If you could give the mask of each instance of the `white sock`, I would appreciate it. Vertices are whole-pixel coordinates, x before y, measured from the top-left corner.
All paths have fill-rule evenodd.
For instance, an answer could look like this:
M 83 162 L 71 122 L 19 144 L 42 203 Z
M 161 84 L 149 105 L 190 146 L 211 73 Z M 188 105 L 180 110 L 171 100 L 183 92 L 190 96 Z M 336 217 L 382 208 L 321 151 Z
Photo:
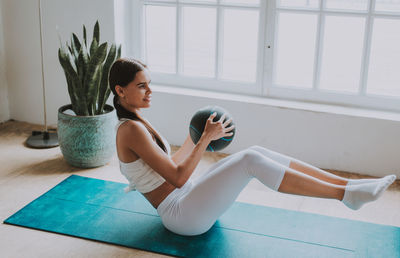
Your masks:
M 374 183 L 380 180 L 387 180 L 387 178 L 394 176 L 396 175 L 390 175 L 380 178 L 363 179 L 348 179 L 348 181 L 347 185 L 357 185 L 367 183 Z
M 378 199 L 389 186 L 393 183 L 396 178 L 395 174 L 379 179 L 374 182 L 355 185 L 346 185 L 345 190 L 344 196 L 342 202 L 348 207 L 354 210 L 360 209 L 365 203 L 373 201 Z

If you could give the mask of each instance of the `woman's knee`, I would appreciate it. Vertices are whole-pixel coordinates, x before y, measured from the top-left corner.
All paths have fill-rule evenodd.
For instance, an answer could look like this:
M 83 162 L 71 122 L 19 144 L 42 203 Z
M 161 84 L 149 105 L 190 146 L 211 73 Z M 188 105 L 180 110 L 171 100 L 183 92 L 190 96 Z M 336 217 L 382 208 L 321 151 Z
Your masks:
M 248 148 L 259 152 L 264 156 L 273 160 L 285 166 L 289 167 L 292 160 L 297 160 L 294 158 L 281 153 L 276 152 L 271 150 L 257 145 L 254 145 Z
M 252 146 L 247 149 L 249 149 L 257 151 L 259 151 L 264 149 L 266 149 L 258 145 L 252 145 Z
M 252 147 L 249 148 L 243 151 L 242 156 L 242 161 L 246 162 L 250 162 L 251 163 L 255 161 L 259 160 L 259 159 L 264 157 L 261 153 L 254 148 Z
M 254 150 L 260 153 L 264 156 L 272 159 L 275 160 L 277 159 L 277 156 L 282 156 L 277 153 L 271 150 L 261 146 L 257 145 L 254 145 L 249 148 L 250 149 Z
M 261 146 L 257 145 L 254 145 L 248 148 L 262 153 L 273 153 L 273 151 L 271 151 L 271 150 Z

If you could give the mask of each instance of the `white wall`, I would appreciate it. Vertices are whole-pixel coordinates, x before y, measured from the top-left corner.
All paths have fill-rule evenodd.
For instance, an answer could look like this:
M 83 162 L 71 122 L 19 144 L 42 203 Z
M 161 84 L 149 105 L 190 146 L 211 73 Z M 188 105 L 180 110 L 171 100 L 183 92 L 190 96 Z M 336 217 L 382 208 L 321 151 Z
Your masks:
M 100 28 L 100 43 L 114 41 L 114 22 L 113 1 L 107 0 L 67 0 L 45 0 L 43 3 L 43 19 L 44 39 L 45 59 L 45 68 L 46 96 L 46 102 L 48 106 L 48 118 L 50 123 L 56 124 L 57 118 L 57 108 L 70 102 L 67 90 L 67 85 L 64 74 L 58 59 L 58 49 L 60 45 L 56 29 L 57 25 L 63 44 L 70 39 L 72 31 L 77 35 L 79 39 L 83 39 L 83 24 L 85 24 L 87 32 L 89 44 L 92 39 L 93 27 L 96 21 L 99 20 Z
M 10 117 L 16 120 L 44 124 L 40 43 L 38 1 L 14 0 L 4 0 L 4 32 L 7 54 L 6 60 L 9 89 Z M 70 103 L 64 74 L 58 60 L 58 49 L 60 45 L 58 35 L 59 31 L 63 44 L 70 39 L 71 32 L 75 32 L 78 37 L 82 38 L 82 25 L 86 24 L 88 37 L 91 41 L 94 22 L 99 19 L 101 33 L 100 41 L 112 41 L 114 37 L 114 22 L 113 1 L 103 0 L 71 0 L 67 1 L 59 0 L 42 0 L 43 39 L 46 101 L 48 125 L 57 125 L 57 110 L 62 105 Z
M 395 172 L 400 177 L 400 160 L 397 156 L 400 151 L 400 114 L 392 114 L 349 109 L 341 109 L 320 105 L 306 105 L 277 102 L 273 100 L 257 100 L 237 95 L 198 92 L 193 90 L 182 91 L 171 88 L 155 87 L 151 109 L 143 110 L 144 114 L 161 133 L 174 145 L 182 144 L 188 132 L 188 124 L 192 115 L 197 109 L 206 105 L 217 104 L 226 108 L 234 117 L 237 128 L 237 134 L 232 144 L 223 152 L 232 153 L 255 144 L 275 150 L 305 161 L 322 168 L 333 169 L 379 176 Z M 4 31 L 10 110 L 10 117 L 17 120 L 43 124 L 42 90 L 39 35 L 39 24 L 37 8 L 37 1 L 11 0 L 4 0 Z M 65 78 L 57 57 L 59 42 L 56 29 L 57 24 L 64 43 L 68 39 L 71 32 L 76 32 L 80 38 L 82 34 L 82 24 L 86 23 L 90 36 L 95 20 L 99 18 L 101 29 L 101 39 L 113 41 L 115 31 L 118 40 L 127 40 L 129 36 L 120 35 L 126 28 L 114 30 L 114 2 L 106 0 L 75 0 L 71 1 L 53 0 L 43 0 L 44 63 L 48 125 L 57 125 L 57 108 L 69 102 Z M 124 21 L 117 16 L 119 21 Z
M 3 13 L 2 15 L 3 9 L 2 2 L 0 2 L 0 123 L 6 121 L 10 118 L 9 110 L 8 95 L 8 89 L 6 75 L 6 66 L 4 41 L 3 28 Z
M 233 153 L 253 145 L 259 145 L 307 162 L 318 167 L 378 176 L 394 173 L 400 176 L 400 167 L 398 155 L 400 151 L 400 114 L 383 112 L 373 112 L 361 110 L 314 104 L 301 104 L 301 103 L 272 100 L 265 101 L 260 98 L 247 97 L 230 94 L 212 93 L 189 89 L 183 91 L 168 87 L 153 86 L 153 92 L 152 105 L 149 109 L 143 110 L 143 114 L 149 119 L 156 128 L 160 128 L 163 135 L 172 143 L 181 143 L 189 131 L 189 123 L 193 114 L 200 108 L 207 105 L 217 105 L 226 108 L 232 116 L 236 125 L 236 134 L 234 140 L 223 152 L 228 153 Z
M 39 123 L 43 123 L 42 93 L 41 89 L 40 54 L 38 16 L 36 12 L 36 1 L 10 0 L 3 0 L 4 35 L 6 51 L 6 67 L 9 95 L 10 117 L 18 120 Z

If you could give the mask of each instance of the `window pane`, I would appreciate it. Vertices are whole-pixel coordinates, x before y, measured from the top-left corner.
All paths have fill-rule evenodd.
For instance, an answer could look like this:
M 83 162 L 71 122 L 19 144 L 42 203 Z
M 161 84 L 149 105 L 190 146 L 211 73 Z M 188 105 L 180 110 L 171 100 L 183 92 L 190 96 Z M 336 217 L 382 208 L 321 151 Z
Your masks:
M 256 81 L 257 46 L 258 40 L 258 27 L 259 15 L 258 11 L 243 10 L 229 9 L 225 9 L 223 13 L 224 17 L 223 33 L 222 64 L 222 73 L 221 77 L 225 79 L 252 82 Z
M 146 56 L 147 60 L 146 61 L 152 71 L 171 73 L 175 73 L 176 69 L 176 8 L 174 7 L 155 6 L 147 5 L 145 12 L 145 26 Z
M 400 12 L 400 0 L 376 0 L 375 6 L 375 10 L 378 11 L 398 12 Z
M 276 48 L 275 53 L 276 57 L 275 62 L 276 66 L 275 76 L 275 84 L 287 85 L 311 88 L 313 83 L 313 77 L 316 35 L 317 21 L 317 15 L 313 14 L 278 13 L 278 22 Z
M 184 58 L 183 63 L 183 71 L 185 75 L 203 76 L 207 76 L 211 77 L 214 76 L 215 68 L 216 22 L 216 8 L 211 8 L 183 7 L 183 40 L 184 38 L 183 47 Z
M 364 30 L 365 18 L 355 17 L 331 16 L 326 16 L 323 45 L 320 84 L 320 88 L 324 89 L 345 91 L 354 92 L 358 92 L 361 67 L 361 63 L 364 35 Z
M 374 21 L 371 45 L 370 63 L 369 66 L 367 94 L 368 93 L 400 96 L 400 46 L 400 20 L 388 19 L 375 19 Z
M 189 3 L 215 3 L 218 1 L 216 0 L 180 0 L 180 2 Z
M 326 3 L 326 8 L 329 9 L 335 9 L 354 10 L 367 10 L 368 6 L 368 0 L 327 0 Z
M 309 8 L 314 9 L 319 8 L 319 0 L 277 0 L 277 7 L 294 7 L 305 8 Z
M 228 4 L 235 4 L 252 5 L 259 5 L 260 1 L 258 0 L 223 0 L 220 2 Z

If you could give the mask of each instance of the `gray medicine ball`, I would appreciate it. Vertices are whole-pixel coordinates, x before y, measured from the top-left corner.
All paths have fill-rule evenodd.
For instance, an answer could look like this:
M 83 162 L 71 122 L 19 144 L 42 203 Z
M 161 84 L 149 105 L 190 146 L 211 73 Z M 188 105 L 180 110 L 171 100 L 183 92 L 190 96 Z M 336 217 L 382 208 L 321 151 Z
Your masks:
M 198 110 L 193 116 L 190 123 L 189 129 L 191 138 L 194 143 L 197 144 L 204 130 L 207 120 L 212 113 L 217 112 L 217 114 L 213 121 L 215 122 L 219 120 L 224 113 L 226 113 L 226 116 L 224 122 L 230 119 L 231 115 L 223 108 L 218 106 L 209 105 Z M 235 133 L 235 128 L 228 133 L 233 133 L 232 135 L 227 137 L 223 137 L 215 141 L 211 141 L 206 150 L 212 152 L 219 151 L 223 149 L 229 145 L 232 141 L 234 137 Z M 227 127 L 234 125 L 233 120 Z

